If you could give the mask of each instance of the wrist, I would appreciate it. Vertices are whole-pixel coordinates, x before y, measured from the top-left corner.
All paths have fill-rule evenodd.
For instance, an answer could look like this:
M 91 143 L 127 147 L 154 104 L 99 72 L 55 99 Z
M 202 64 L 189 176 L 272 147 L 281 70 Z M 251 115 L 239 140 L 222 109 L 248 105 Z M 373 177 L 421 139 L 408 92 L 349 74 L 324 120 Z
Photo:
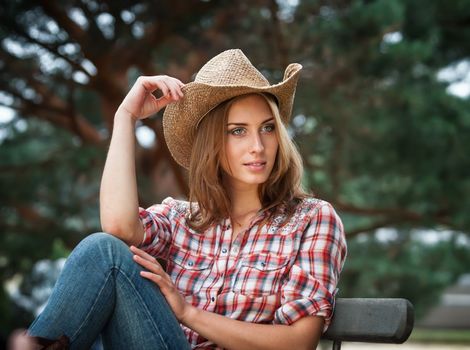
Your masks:
M 188 305 L 185 310 L 180 320 L 181 323 L 188 327 L 190 327 L 188 326 L 194 322 L 192 321 L 198 319 L 198 314 L 200 311 L 198 308 L 192 305 Z
M 125 108 L 121 106 L 119 106 L 115 114 L 114 118 L 117 119 L 126 119 L 130 120 L 135 123 L 140 119 L 137 116 L 130 112 Z

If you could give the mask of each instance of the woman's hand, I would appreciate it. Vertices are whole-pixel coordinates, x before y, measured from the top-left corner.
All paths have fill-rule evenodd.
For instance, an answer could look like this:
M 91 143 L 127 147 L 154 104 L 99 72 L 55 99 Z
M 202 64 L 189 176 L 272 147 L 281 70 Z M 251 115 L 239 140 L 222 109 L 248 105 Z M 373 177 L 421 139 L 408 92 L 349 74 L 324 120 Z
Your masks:
M 141 276 L 148 279 L 158 285 L 161 291 L 177 318 L 182 324 L 189 315 L 194 307 L 190 304 L 186 302 L 177 289 L 169 276 L 155 258 L 142 250 L 132 245 L 130 248 L 134 255 L 132 259 L 147 270 L 141 272 Z
M 175 78 L 164 75 L 157 76 L 140 76 L 135 83 L 118 108 L 132 115 L 136 119 L 143 119 L 157 112 L 170 103 L 178 100 L 184 96 L 181 89 L 184 85 L 181 81 Z M 162 91 L 163 96 L 157 99 L 152 93 L 158 89 Z

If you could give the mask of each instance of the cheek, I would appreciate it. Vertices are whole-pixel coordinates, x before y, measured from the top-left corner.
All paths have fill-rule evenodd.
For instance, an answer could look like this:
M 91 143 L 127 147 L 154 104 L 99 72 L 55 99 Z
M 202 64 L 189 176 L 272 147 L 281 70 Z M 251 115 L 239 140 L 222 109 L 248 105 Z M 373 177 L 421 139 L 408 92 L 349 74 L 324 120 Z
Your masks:
M 270 139 L 269 138 L 267 145 L 268 145 L 267 149 L 268 148 L 270 154 L 275 156 L 277 153 L 279 148 L 279 144 L 277 138 L 278 137 L 274 137 Z

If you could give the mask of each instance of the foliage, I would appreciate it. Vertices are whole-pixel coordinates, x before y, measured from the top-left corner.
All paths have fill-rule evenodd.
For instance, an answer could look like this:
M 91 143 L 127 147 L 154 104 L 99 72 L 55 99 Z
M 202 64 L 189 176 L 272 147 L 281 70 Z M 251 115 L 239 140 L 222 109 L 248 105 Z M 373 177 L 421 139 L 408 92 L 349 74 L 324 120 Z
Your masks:
M 418 329 L 414 329 L 410 336 L 410 342 L 429 343 L 437 343 L 449 345 L 452 344 L 461 344 L 470 345 L 470 333 L 466 330 L 454 330 Z
M 468 266 L 470 266 L 469 243 L 465 243 L 460 240 L 464 235 L 455 233 L 448 239 L 435 244 L 423 243 L 422 240 L 414 239 L 411 231 L 403 231 L 398 233 L 397 239 L 389 240 L 379 240 L 375 235 L 369 236 L 361 235 L 349 241 L 348 248 L 348 259 L 341 277 L 339 285 L 339 293 L 340 297 L 406 298 L 411 301 L 415 309 L 416 319 L 422 317 L 429 308 L 436 305 L 444 288 L 456 282 L 459 276 L 468 272 Z
M 467 193 L 470 187 L 468 172 L 470 160 L 466 155 L 470 148 L 469 139 L 463 136 L 470 129 L 469 101 L 448 94 L 444 83 L 436 78 L 442 68 L 469 57 L 460 47 L 454 51 L 448 45 L 448 40 L 454 40 L 455 31 L 451 27 L 459 27 L 464 34 L 469 32 L 462 23 L 448 21 L 461 17 L 462 3 L 426 2 L 427 11 L 416 11 L 415 2 L 385 1 L 362 2 L 356 0 L 352 5 L 335 8 L 320 7 L 319 16 L 311 16 L 318 2 L 302 2 L 290 27 L 290 33 L 294 38 L 301 37 L 299 48 L 306 42 L 319 44 L 304 49 L 308 82 L 300 85 L 297 99 L 298 113 L 302 114 L 296 140 L 301 144 L 309 170 L 307 183 L 322 196 L 331 200 L 337 208 L 348 214 L 347 226 L 350 235 L 386 226 L 433 227 L 440 224 L 468 232 L 470 221 L 466 213 L 470 205 L 469 198 L 460 194 Z M 305 22 L 312 23 L 305 32 Z
M 305 184 L 320 197 L 331 201 L 340 213 L 350 239 L 350 253 L 344 280 L 344 292 L 350 295 L 409 296 L 422 311 L 446 284 L 451 282 L 462 269 L 458 261 L 449 262 L 449 272 L 433 275 L 429 266 L 453 249 L 445 245 L 441 248 L 414 247 L 409 238 L 413 228 L 444 228 L 470 233 L 470 196 L 469 158 L 470 100 L 448 94 L 448 84 L 456 79 L 438 78 L 443 69 L 468 63 L 470 48 L 470 7 L 467 0 L 451 1 L 333 1 L 303 0 L 297 2 L 268 0 L 246 1 L 117 1 L 69 0 L 58 2 L 20 0 L 3 4 L 0 9 L 0 103 L 16 110 L 12 121 L 0 124 L 0 280 L 4 281 L 29 272 L 36 261 L 46 257 L 65 255 L 84 235 L 100 229 L 98 211 L 99 183 L 115 111 L 130 84 L 141 74 L 169 74 L 187 82 L 206 60 L 226 48 L 240 47 L 272 82 L 281 81 L 284 67 L 290 62 L 300 62 L 304 67 L 298 89 L 291 130 L 304 156 L 306 168 Z M 187 193 L 186 174 L 171 160 L 162 136 L 161 118 L 158 114 L 137 127 L 147 127 L 157 137 L 154 146 L 136 148 L 141 206 L 146 206 L 170 195 Z M 372 233 L 381 227 L 398 227 L 400 234 L 397 242 L 386 247 L 372 241 L 360 244 L 353 238 L 362 233 Z M 8 302 L 4 291 L 0 289 L 0 328 L 9 331 L 16 311 Z M 419 298 L 405 285 L 411 280 L 417 280 L 430 290 Z M 423 250 L 420 254 L 434 257 L 423 267 L 411 256 L 411 249 Z M 371 250 L 370 255 L 362 255 L 362 248 Z

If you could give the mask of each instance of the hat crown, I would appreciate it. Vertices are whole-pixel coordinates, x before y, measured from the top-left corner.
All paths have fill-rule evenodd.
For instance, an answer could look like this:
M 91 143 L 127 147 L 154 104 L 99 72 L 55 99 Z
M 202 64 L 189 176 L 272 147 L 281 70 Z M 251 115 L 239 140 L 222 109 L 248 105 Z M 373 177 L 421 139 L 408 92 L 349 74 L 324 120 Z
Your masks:
M 199 71 L 196 76 L 194 82 L 217 86 L 256 86 L 260 87 L 269 86 L 269 81 L 253 66 L 249 60 L 240 49 L 232 49 L 223 52 L 209 60 Z

